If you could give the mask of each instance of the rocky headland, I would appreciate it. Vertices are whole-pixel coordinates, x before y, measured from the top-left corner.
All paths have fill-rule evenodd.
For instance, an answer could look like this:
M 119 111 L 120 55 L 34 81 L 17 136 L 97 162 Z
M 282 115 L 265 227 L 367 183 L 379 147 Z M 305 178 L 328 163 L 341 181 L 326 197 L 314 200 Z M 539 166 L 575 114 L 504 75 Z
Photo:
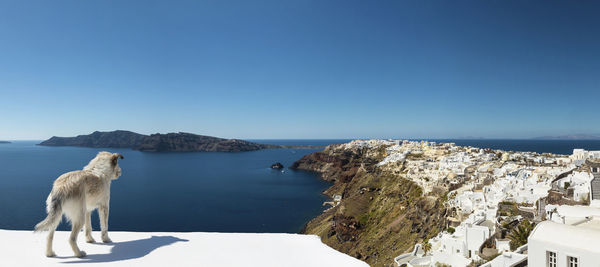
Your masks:
M 436 235 L 446 227 L 448 211 L 444 203 L 447 190 L 440 188 L 434 192 L 425 193 L 419 185 L 401 175 L 386 170 L 377 165 L 387 156 L 386 146 L 360 146 L 351 143 L 340 145 L 330 145 L 321 152 L 316 152 L 305 156 L 293 164 L 290 168 L 319 172 L 323 179 L 334 183 L 324 193 L 334 199 L 339 199 L 334 206 L 312 220 L 305 227 L 302 233 L 319 235 L 325 243 L 340 251 L 365 261 L 372 266 L 386 266 L 393 263 L 393 258 L 412 249 L 415 243 L 422 242 Z
M 174 133 L 145 135 L 129 131 L 117 130 L 118 131 L 104 132 L 97 131 L 87 135 L 81 135 L 74 137 L 53 137 L 38 144 L 44 146 L 72 146 L 102 148 L 130 148 L 136 150 L 147 152 L 237 152 L 252 151 L 271 148 L 281 148 L 281 146 L 256 143 L 237 139 L 227 139 L 209 136 L 199 135 L 188 133 Z

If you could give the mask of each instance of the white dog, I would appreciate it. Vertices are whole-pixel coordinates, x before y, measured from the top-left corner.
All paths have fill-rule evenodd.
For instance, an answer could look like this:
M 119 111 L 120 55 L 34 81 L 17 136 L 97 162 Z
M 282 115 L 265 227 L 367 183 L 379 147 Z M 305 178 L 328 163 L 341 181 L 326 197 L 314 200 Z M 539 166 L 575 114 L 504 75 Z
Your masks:
M 86 254 L 78 248 L 76 241 L 81 228 L 85 225 L 85 233 L 87 242 L 95 242 L 91 234 L 92 230 L 90 218 L 90 214 L 94 209 L 98 209 L 99 216 L 100 220 L 102 241 L 106 243 L 112 242 L 108 236 L 108 220 L 109 210 L 110 188 L 111 181 L 118 178 L 121 174 L 121 169 L 118 165 L 118 158 L 124 159 L 122 155 L 105 152 L 99 152 L 96 157 L 89 162 L 82 170 L 65 173 L 56 179 L 51 192 L 47 199 L 47 210 L 48 216 L 41 222 L 35 226 L 35 231 L 49 230 L 46 248 L 46 256 L 51 257 L 56 256 L 52 248 L 54 232 L 61 220 L 63 212 L 71 223 L 72 229 L 69 242 L 76 257 L 84 257 Z

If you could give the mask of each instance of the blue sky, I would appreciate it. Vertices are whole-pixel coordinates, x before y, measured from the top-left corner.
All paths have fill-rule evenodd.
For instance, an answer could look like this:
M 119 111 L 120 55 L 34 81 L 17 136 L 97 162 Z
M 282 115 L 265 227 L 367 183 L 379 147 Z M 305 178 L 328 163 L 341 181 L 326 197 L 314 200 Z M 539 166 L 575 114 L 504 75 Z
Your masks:
M 183 131 L 232 138 L 451 138 L 470 136 L 504 138 L 518 138 L 579 133 L 599 134 L 600 127 L 600 3 L 588 1 L 286 1 L 0 1 L 0 139 L 45 139 L 51 136 L 70 136 L 100 130 L 126 129 L 142 133 Z

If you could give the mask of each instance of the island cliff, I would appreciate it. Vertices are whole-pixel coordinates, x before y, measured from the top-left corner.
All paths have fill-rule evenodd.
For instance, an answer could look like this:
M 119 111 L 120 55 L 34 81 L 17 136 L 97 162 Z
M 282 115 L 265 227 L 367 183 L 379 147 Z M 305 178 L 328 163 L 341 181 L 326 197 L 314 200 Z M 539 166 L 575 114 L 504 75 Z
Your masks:
M 319 235 L 326 244 L 335 249 L 365 261 L 372 266 L 393 266 L 393 258 L 411 250 L 415 244 L 427 240 L 446 228 L 448 210 L 444 204 L 447 190 L 441 188 L 427 193 L 416 183 L 403 177 L 400 173 L 395 173 L 379 167 L 378 163 L 386 157 L 386 146 L 363 147 L 350 144 L 330 145 L 321 152 L 316 152 L 305 156 L 293 164 L 290 168 L 319 172 L 323 179 L 334 183 L 324 193 L 334 199 L 333 206 L 322 214 L 311 220 L 305 227 L 302 233 Z
M 74 137 L 53 137 L 38 144 L 44 146 L 73 146 L 103 148 L 130 148 L 136 150 L 147 152 L 235 152 L 252 151 L 270 148 L 278 148 L 281 146 L 261 144 L 237 139 L 228 139 L 199 135 L 188 133 L 175 133 L 144 135 L 128 131 L 118 130 L 109 132 L 101 132 L 97 131 L 88 135 L 81 135 Z

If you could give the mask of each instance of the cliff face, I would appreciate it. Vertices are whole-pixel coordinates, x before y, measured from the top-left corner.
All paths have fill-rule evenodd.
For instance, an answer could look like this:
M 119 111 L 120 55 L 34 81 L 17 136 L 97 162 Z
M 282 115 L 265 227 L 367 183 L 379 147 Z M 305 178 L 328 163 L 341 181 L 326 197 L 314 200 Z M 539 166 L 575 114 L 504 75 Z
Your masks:
M 176 151 L 183 152 L 203 151 L 222 152 L 237 152 L 258 150 L 268 148 L 276 147 L 277 146 L 265 145 L 241 140 L 233 139 L 226 139 L 214 137 L 198 135 L 187 133 L 170 133 L 168 134 L 154 134 L 144 138 L 140 144 L 133 147 L 135 150 L 154 152 Z
M 445 192 L 423 194 L 423 190 L 416 184 L 398 175 L 381 169 L 376 166 L 385 156 L 385 148 L 349 148 L 342 145 L 331 145 L 322 152 L 318 152 L 307 155 L 293 164 L 292 168 L 319 172 L 324 180 L 334 182 L 324 193 L 330 196 L 341 195 L 343 199 L 340 203 L 309 222 L 304 229 L 305 233 L 319 235 L 326 244 L 340 251 L 365 261 L 373 266 L 395 266 L 393 258 L 411 250 L 415 244 L 433 237 L 446 227 Z
M 185 133 L 154 134 L 149 136 L 127 131 L 118 130 L 110 132 L 95 132 L 89 135 L 80 135 L 76 137 L 53 137 L 39 144 L 46 146 L 73 146 L 103 148 L 131 148 L 137 150 L 148 152 L 234 152 L 251 151 L 269 148 L 276 148 L 280 146 L 267 145 L 234 139 L 228 139 Z
M 81 135 L 74 137 L 57 137 L 55 136 L 39 144 L 41 145 L 48 146 L 70 146 L 93 147 L 98 148 L 102 147 L 123 148 L 130 148 L 139 144 L 147 136 L 129 131 L 116 130 L 118 131 L 106 132 L 102 132 L 96 131 L 89 135 Z

